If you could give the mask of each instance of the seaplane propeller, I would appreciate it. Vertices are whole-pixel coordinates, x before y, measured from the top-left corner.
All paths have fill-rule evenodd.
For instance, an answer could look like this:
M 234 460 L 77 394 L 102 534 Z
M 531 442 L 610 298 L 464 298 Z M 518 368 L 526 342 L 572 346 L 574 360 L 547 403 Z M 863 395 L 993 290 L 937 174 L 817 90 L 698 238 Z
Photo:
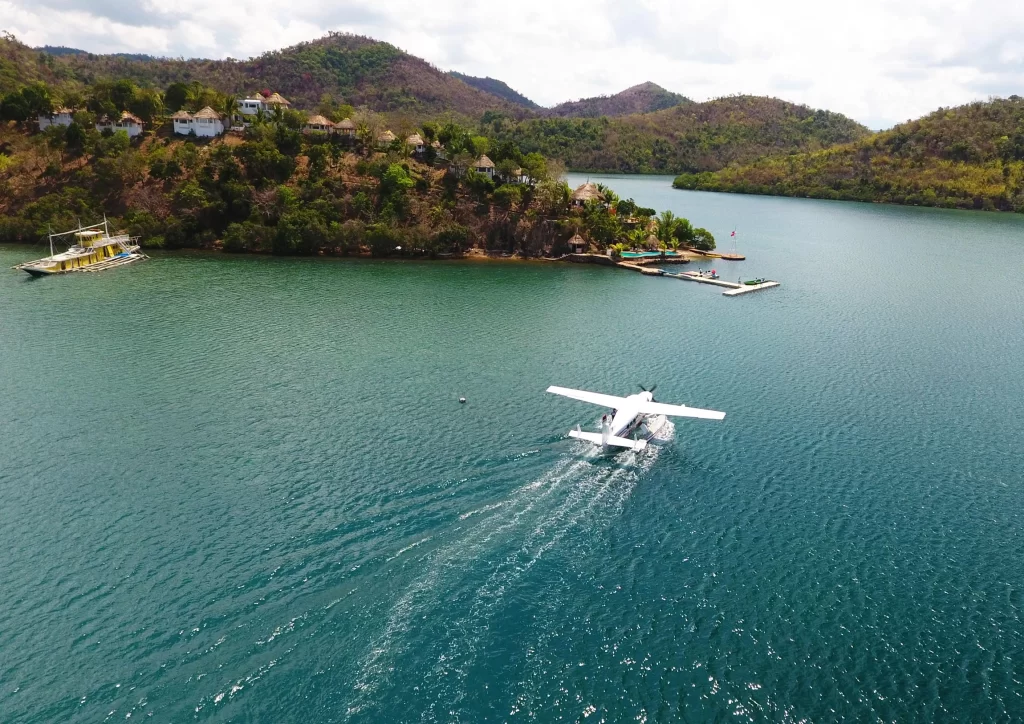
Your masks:
M 653 400 L 653 393 L 657 387 L 657 383 L 649 388 L 648 388 L 642 385 L 638 385 L 642 391 L 648 392 L 652 393 L 652 402 Z

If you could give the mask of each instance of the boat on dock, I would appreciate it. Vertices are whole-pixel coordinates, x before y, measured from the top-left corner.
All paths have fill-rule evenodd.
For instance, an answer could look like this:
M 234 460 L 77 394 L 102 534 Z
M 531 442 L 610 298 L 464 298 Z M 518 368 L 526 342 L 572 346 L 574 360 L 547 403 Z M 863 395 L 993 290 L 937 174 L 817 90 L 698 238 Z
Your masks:
M 50 256 L 16 265 L 13 269 L 23 271 L 35 277 L 72 272 L 98 271 L 135 262 L 148 258 L 141 250 L 137 237 L 132 237 L 127 234 L 110 235 L 108 222 L 104 216 L 104 222 L 64 232 L 49 234 Z M 68 236 L 73 236 L 74 241 L 67 251 L 54 253 L 54 242 Z

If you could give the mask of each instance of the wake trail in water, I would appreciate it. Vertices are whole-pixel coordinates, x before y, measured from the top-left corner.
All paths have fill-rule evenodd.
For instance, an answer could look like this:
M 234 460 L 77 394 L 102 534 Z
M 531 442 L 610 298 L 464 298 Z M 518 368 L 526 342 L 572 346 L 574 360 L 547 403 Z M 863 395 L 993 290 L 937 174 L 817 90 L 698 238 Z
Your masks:
M 443 619 L 446 623 L 444 661 L 459 661 L 456 680 L 463 679 L 478 649 L 490 618 L 501 605 L 506 593 L 530 571 L 540 559 L 561 544 L 570 532 L 597 528 L 618 513 L 643 475 L 653 466 L 662 450 L 654 444 L 641 453 L 623 452 L 608 460 L 589 445 L 580 445 L 539 478 L 515 490 L 508 499 L 460 515 L 460 522 L 475 517 L 480 521 L 452 541 L 435 549 L 425 560 L 426 567 L 392 605 L 385 624 L 361 662 L 355 685 L 355 698 L 347 712 L 353 716 L 371 706 L 380 687 L 387 683 L 395 662 L 409 646 L 415 621 Z M 500 558 L 481 584 L 471 589 L 466 600 L 454 605 L 453 592 L 464 588 L 470 572 L 497 554 Z M 662 441 L 671 439 L 675 428 L 670 422 L 662 427 L 656 438 Z M 461 698 L 462 686 L 453 693 L 452 703 Z M 446 669 L 439 676 L 452 673 Z

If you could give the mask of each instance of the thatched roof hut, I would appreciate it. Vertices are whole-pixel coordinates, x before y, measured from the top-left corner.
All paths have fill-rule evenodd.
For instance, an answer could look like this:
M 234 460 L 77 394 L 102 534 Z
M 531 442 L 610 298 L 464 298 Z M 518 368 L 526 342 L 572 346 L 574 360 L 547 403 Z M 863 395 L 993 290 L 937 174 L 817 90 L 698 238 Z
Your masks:
M 413 147 L 423 147 L 425 144 L 421 136 L 417 133 L 414 133 L 406 138 L 406 144 Z
M 207 106 L 194 114 L 192 117 L 196 119 L 212 119 L 219 120 L 223 117 L 221 114 L 213 110 L 210 106 Z
M 389 144 L 396 140 L 396 137 L 393 132 L 389 130 L 385 130 L 385 131 L 379 134 L 377 139 L 379 143 L 384 144 Z
M 265 99 L 265 103 L 269 106 L 282 106 L 287 107 L 291 105 L 285 98 L 278 93 L 275 92 Z
M 573 237 L 569 239 L 568 244 L 572 253 L 583 253 L 589 245 L 587 241 L 577 232 Z
M 309 118 L 306 123 L 303 130 L 310 132 L 317 132 L 328 133 L 333 130 L 334 124 L 322 115 L 318 114 Z
M 582 205 L 588 201 L 605 201 L 605 195 L 599 190 L 595 184 L 588 182 L 578 187 L 572 194 L 572 202 L 577 205 Z
M 192 115 L 183 109 L 179 109 L 169 117 L 173 120 L 186 121 L 191 119 Z

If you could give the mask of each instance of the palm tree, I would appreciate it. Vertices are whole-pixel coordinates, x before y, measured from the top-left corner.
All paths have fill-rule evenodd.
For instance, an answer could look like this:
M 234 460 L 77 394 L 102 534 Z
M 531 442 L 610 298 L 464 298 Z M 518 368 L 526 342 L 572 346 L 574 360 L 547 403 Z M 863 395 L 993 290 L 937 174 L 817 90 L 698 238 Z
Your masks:
M 670 243 L 674 236 L 674 232 L 678 221 L 672 211 L 666 210 L 661 213 L 658 222 L 657 236 L 660 241 L 665 244 Z
M 238 106 L 238 101 L 234 96 L 228 95 L 225 99 L 223 107 L 223 111 L 229 122 L 233 124 L 234 117 Z

